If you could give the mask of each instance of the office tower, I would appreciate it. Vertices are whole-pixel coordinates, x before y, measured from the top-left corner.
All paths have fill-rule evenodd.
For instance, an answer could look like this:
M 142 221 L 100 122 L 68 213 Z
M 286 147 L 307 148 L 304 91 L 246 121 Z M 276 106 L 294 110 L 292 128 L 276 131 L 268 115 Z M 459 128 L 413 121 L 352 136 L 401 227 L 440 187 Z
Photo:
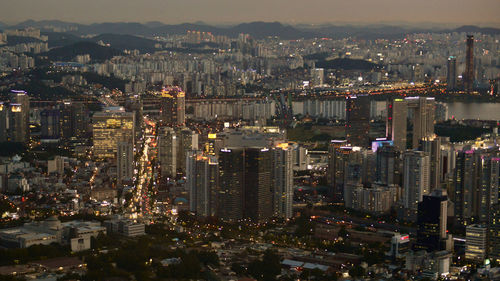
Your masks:
M 322 68 L 315 68 L 311 69 L 311 80 L 310 82 L 312 87 L 316 87 L 320 86 L 324 84 L 324 69 Z
M 500 204 L 496 203 L 497 204 L 492 205 L 490 211 L 490 217 L 488 225 L 488 253 L 490 258 L 497 262 L 500 262 Z
M 95 113 L 93 117 L 93 134 L 94 156 L 100 159 L 109 158 L 115 158 L 116 156 L 118 146 L 118 142 L 127 142 L 134 143 L 134 131 L 135 117 L 133 113 L 127 112 L 121 107 L 110 107 L 101 112 Z
M 185 122 L 185 93 L 178 87 L 167 87 L 162 90 L 161 95 L 161 120 L 164 125 L 177 126 L 182 126 Z
M 400 183 L 400 153 L 394 146 L 386 144 L 378 148 L 376 154 L 376 174 L 375 181 L 383 185 L 387 185 L 398 184 Z M 367 167 L 369 169 L 373 167 Z
M 441 137 L 435 137 L 433 138 L 420 140 L 419 152 L 420 151 L 427 153 L 430 157 L 430 191 L 441 187 Z
M 484 223 L 489 221 L 489 211 L 491 207 L 498 202 L 499 158 L 495 155 L 489 155 L 492 153 L 487 150 L 461 150 L 457 155 L 455 172 L 453 182 L 455 194 L 455 216 L 458 222 L 463 225 L 468 225 L 477 221 Z
M 220 170 L 219 185 L 217 196 L 217 217 L 223 220 L 235 221 L 243 218 L 244 202 L 245 166 L 245 152 L 244 148 L 233 148 L 229 149 L 225 148 L 220 150 L 219 155 L 219 168 Z
M 423 200 L 418 203 L 417 224 L 418 227 L 417 232 L 417 241 L 415 245 L 415 250 L 425 250 L 429 252 L 436 251 L 446 250 L 447 228 L 447 200 L 446 192 L 440 189 L 436 189 L 431 194 L 423 196 Z
M 407 146 L 407 124 L 408 106 L 406 101 L 402 99 L 395 99 L 388 102 L 387 105 L 387 113 L 386 132 L 386 136 L 388 140 L 392 140 L 394 144 L 395 148 L 401 151 L 405 151 Z
M 344 175 L 346 162 L 348 154 L 352 152 L 352 147 L 346 146 L 347 142 L 343 140 L 332 140 L 329 146 L 328 159 L 327 181 L 330 188 L 328 193 L 330 198 L 337 202 L 341 202 L 343 198 L 342 194 L 344 189 Z
M 408 103 L 408 108 L 412 109 L 413 117 L 413 132 L 412 149 L 418 149 L 420 139 L 429 138 L 434 137 L 435 110 L 435 98 L 415 97 L 409 97 L 404 100 Z
M 60 111 L 57 109 L 46 109 L 40 112 L 41 124 L 41 139 L 59 139 L 61 135 L 60 124 Z
M 466 48 L 466 65 L 465 72 L 463 76 L 464 86 L 464 90 L 469 93 L 472 92 L 475 78 L 474 71 L 474 36 L 472 35 L 467 35 Z
M 129 142 L 118 142 L 117 146 L 117 184 L 120 185 L 124 182 L 123 181 L 132 179 L 134 172 L 134 147 L 133 143 Z
M 180 171 L 185 172 L 186 168 L 186 160 L 187 152 L 193 150 L 198 150 L 198 134 L 188 128 L 182 128 L 181 130 L 176 132 L 177 138 L 177 145 L 176 162 L 177 160 L 176 166 L 177 170 L 182 170 Z
M 424 195 L 429 193 L 430 169 L 430 158 L 426 153 L 419 151 L 409 151 L 404 154 L 403 161 L 403 204 L 404 208 L 410 211 L 410 214 L 413 214 L 417 211 L 418 203 L 422 201 Z
M 466 242 L 465 259 L 471 261 L 482 262 L 486 259 L 487 243 L 487 229 L 485 225 L 473 224 L 466 227 Z
M 205 217 L 216 216 L 217 206 L 217 190 L 219 182 L 219 165 L 215 156 L 209 156 L 205 155 L 199 151 L 190 151 L 187 156 L 186 171 L 186 183 L 189 193 L 190 211 L 196 213 L 197 216 Z
M 451 55 L 448 59 L 447 64 L 447 89 L 448 91 L 452 91 L 456 89 L 457 87 L 457 82 L 456 63 L 456 57 L 452 56 Z
M 82 102 L 68 101 L 64 101 L 61 110 L 61 125 L 62 137 L 67 140 L 73 138 L 82 138 L 86 136 L 88 129 L 87 127 L 88 113 L 86 104 Z
M 273 212 L 274 216 L 288 219 L 292 217 L 293 189 L 293 168 L 294 164 L 293 161 L 294 147 L 288 143 L 280 143 L 272 151 L 273 156 L 272 165 L 273 195 Z
M 170 127 L 162 127 L 158 129 L 158 144 L 159 160 L 161 171 L 162 178 L 175 177 L 177 173 L 177 160 L 178 146 L 177 141 L 178 143 L 177 135 L 174 129 Z
M 9 107 L 4 102 L 0 102 L 0 142 L 4 142 L 8 140 L 8 133 L 7 128 L 8 130 L 8 125 Z
M 267 148 L 246 148 L 244 157 L 245 159 L 245 170 L 244 193 L 244 218 L 248 218 L 255 221 L 264 221 L 272 217 L 273 213 L 272 196 L 273 196 L 272 189 L 272 152 Z
M 346 101 L 346 137 L 349 144 L 353 146 L 367 147 L 369 144 L 369 133 L 370 111 L 370 99 L 366 96 L 349 96 Z
M 18 142 L 24 142 L 24 143 L 29 141 L 29 121 L 30 101 L 29 97 L 25 91 L 16 91 L 11 92 L 11 113 L 10 124 L 9 129 L 11 133 L 11 141 Z

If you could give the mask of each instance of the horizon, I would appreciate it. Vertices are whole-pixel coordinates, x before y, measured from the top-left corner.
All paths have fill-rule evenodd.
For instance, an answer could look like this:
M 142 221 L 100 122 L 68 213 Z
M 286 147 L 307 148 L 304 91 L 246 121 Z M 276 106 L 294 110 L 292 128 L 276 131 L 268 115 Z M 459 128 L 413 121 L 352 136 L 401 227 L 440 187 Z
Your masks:
M 407 1 L 387 0 L 372 1 L 368 0 L 358 0 L 347 2 L 336 0 L 329 2 L 321 0 L 313 0 L 306 3 L 299 0 L 280 0 L 270 1 L 256 0 L 251 2 L 219 0 L 207 2 L 196 0 L 179 1 L 175 0 L 166 3 L 160 0 L 150 0 L 138 2 L 129 0 L 118 1 L 114 0 L 99 1 L 95 0 L 72 2 L 56 0 L 37 1 L 33 0 L 19 1 L 8 0 L 0 12 L 0 21 L 11 24 L 29 20 L 58 20 L 68 22 L 84 24 L 111 22 L 134 22 L 143 23 L 156 21 L 168 24 L 203 22 L 215 25 L 228 25 L 238 23 L 261 21 L 266 22 L 272 22 L 276 21 L 292 25 L 303 24 L 354 24 L 359 25 L 382 24 L 427 25 L 473 25 L 493 27 L 500 27 L 500 19 L 497 14 L 500 9 L 500 2 L 496 0 L 479 0 L 474 2 L 463 0 L 442 0 L 436 3 L 427 0 L 411 3 Z

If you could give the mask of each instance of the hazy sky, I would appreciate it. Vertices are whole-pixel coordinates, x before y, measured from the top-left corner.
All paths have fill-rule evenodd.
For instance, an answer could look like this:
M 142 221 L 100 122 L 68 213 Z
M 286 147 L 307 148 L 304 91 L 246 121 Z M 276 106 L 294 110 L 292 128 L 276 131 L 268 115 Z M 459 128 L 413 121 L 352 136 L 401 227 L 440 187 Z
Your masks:
M 9 23 L 15 23 L 28 19 L 40 20 L 45 19 L 54 19 L 85 23 L 126 21 L 133 22 L 159 21 L 167 23 L 176 23 L 202 21 L 210 23 L 228 23 L 258 21 L 277 21 L 289 23 L 315 23 L 336 22 L 363 23 L 386 22 L 431 23 L 476 24 L 492 26 L 500 26 L 500 0 L 339 0 L 0 0 L 0 20 Z

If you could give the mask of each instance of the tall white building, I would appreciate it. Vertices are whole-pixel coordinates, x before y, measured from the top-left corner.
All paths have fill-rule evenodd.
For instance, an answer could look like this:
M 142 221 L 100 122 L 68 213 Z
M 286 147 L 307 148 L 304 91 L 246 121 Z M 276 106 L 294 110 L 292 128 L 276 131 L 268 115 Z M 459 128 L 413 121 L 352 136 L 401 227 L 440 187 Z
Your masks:
M 120 186 L 124 180 L 132 179 L 133 175 L 134 163 L 134 148 L 132 143 L 128 142 L 119 142 L 117 150 L 117 182 Z
M 175 177 L 177 170 L 177 136 L 173 128 L 168 127 L 164 127 L 159 130 L 159 138 L 158 145 L 159 159 L 161 170 L 162 176 L 168 175 L 171 177 Z
M 274 182 L 274 190 L 273 199 L 274 215 L 287 219 L 292 217 L 293 189 L 293 156 L 294 150 L 293 146 L 286 143 L 282 143 L 277 145 L 273 151 L 273 171 L 272 178 Z

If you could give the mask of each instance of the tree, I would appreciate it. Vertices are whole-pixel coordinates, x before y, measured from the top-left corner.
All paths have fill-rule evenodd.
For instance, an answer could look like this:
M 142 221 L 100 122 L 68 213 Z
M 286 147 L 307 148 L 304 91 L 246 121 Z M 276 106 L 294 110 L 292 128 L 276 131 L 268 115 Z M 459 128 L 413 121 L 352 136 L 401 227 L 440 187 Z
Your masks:
M 356 265 L 349 270 L 349 275 L 354 278 L 361 277 L 363 277 L 365 274 L 365 269 L 359 265 Z

